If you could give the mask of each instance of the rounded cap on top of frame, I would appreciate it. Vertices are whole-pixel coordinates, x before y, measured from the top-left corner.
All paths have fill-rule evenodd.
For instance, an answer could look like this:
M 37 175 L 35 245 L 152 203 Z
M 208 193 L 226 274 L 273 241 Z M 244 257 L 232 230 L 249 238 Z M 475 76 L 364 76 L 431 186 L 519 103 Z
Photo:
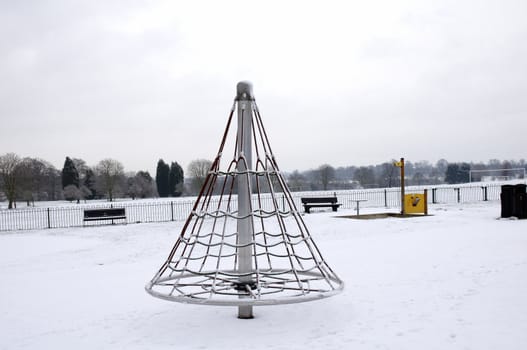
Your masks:
M 236 100 L 240 101 L 241 100 L 254 100 L 253 89 L 252 85 L 250 82 L 246 81 L 242 81 L 237 84 L 237 91 Z

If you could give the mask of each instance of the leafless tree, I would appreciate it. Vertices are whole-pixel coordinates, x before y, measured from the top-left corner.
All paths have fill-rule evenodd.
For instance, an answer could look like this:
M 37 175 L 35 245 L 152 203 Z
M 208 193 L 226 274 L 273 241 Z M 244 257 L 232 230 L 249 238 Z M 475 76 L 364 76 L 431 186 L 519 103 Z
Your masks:
M 306 184 L 306 180 L 305 176 L 301 174 L 298 170 L 294 170 L 288 177 L 288 185 L 291 191 L 304 191 L 309 189 L 308 185 Z
M 399 177 L 399 171 L 397 167 L 392 164 L 396 161 L 394 160 L 390 161 L 392 162 L 386 162 L 382 164 L 381 165 L 381 172 L 379 178 L 379 185 L 382 187 L 387 187 L 391 188 L 393 186 L 397 184 L 397 180 Z M 363 169 L 360 171 L 364 173 L 364 170 Z
M 39 174 L 41 170 L 41 164 L 35 160 L 31 158 L 25 158 L 18 164 L 17 175 L 17 184 L 18 200 L 22 194 L 21 198 L 27 203 L 27 206 L 34 205 L 34 201 L 38 191 L 39 191 Z
M 81 178 L 85 176 L 87 171 L 90 169 L 90 168 L 83 159 L 77 158 L 73 158 L 70 160 L 72 160 L 79 174 L 80 179 Z
M 375 180 L 375 176 L 373 171 L 373 167 L 371 166 L 367 167 L 363 166 L 357 169 L 354 174 L 354 180 L 359 182 L 360 184 L 363 188 L 367 188 L 374 187 L 376 183 Z
M 8 203 L 8 209 L 16 208 L 16 202 L 18 187 L 17 189 L 17 184 L 19 173 L 21 160 L 19 156 L 13 153 L 8 153 L 0 157 L 0 178 L 2 183 L 3 191 L 7 197 Z
M 48 166 L 46 170 L 44 182 L 44 190 L 42 200 L 56 200 L 60 199 L 61 191 L 62 189 L 61 172 L 52 165 L 47 162 Z
M 192 186 L 194 191 L 199 192 L 204 183 L 212 164 L 212 162 L 208 160 L 204 159 L 197 159 L 192 161 L 191 161 L 188 167 L 188 172 L 192 180 Z
M 27 201 L 28 205 L 35 200 L 47 200 L 51 197 L 54 198 L 54 194 L 55 188 L 51 187 L 54 183 L 53 178 L 58 175 L 55 167 L 46 161 L 36 158 L 30 158 L 28 157 L 23 159 L 19 165 L 18 180 L 20 192 L 23 196 L 23 200 Z
M 413 176 L 412 179 L 413 185 L 418 185 L 418 186 L 422 185 L 425 179 L 424 175 L 420 172 L 416 172 Z
M 318 176 L 320 181 L 322 185 L 323 190 L 328 190 L 328 186 L 331 181 L 335 178 L 335 170 L 331 165 L 327 164 L 322 164 L 318 169 Z
M 99 162 L 95 169 L 95 173 L 97 174 L 97 186 L 100 190 L 108 195 L 108 200 L 113 201 L 115 194 L 123 181 L 124 177 L 124 168 L 122 164 L 118 161 L 113 159 L 104 159 Z

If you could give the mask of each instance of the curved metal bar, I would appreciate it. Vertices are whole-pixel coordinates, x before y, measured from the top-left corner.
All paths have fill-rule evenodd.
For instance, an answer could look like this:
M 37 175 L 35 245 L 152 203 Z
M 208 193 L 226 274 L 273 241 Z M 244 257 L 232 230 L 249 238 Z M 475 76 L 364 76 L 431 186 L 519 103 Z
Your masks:
M 291 296 L 281 297 L 276 293 L 275 289 L 279 289 L 279 291 L 289 290 L 299 292 L 301 290 L 284 286 L 284 282 L 278 282 L 261 287 L 264 289 L 272 289 L 274 292 L 262 293 L 260 298 L 242 299 L 237 298 L 237 294 L 226 294 L 231 296 L 235 295 L 236 298 L 229 298 L 223 299 L 219 297 L 213 298 L 198 297 L 202 292 L 192 293 L 184 293 L 175 296 L 165 294 L 154 289 L 154 285 L 151 281 L 145 286 L 145 290 L 151 295 L 165 300 L 177 302 L 204 305 L 228 306 L 251 305 L 271 305 L 297 303 L 323 299 L 337 294 L 343 290 L 344 284 L 340 279 L 332 277 L 332 281 L 338 285 L 338 288 L 329 290 L 315 289 L 310 290 L 303 294 L 298 293 Z M 319 278 L 325 278 L 315 273 L 306 272 L 301 274 L 301 276 Z M 196 284 L 186 284 L 182 283 L 181 286 L 186 287 L 196 287 Z M 161 279 L 157 285 L 170 281 L 172 279 Z M 195 276 L 182 275 L 182 279 Z M 223 286 L 224 290 L 234 289 L 226 286 Z M 267 298 L 268 295 L 274 295 L 276 296 Z

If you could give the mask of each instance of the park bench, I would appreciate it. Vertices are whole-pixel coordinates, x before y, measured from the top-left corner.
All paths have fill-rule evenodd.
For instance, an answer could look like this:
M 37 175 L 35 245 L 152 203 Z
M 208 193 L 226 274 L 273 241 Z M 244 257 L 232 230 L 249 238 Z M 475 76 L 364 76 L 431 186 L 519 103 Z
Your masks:
M 309 213 L 311 208 L 320 207 L 331 207 L 333 211 L 337 211 L 338 207 L 342 206 L 340 205 L 342 204 L 337 203 L 337 197 L 302 197 L 301 201 L 304 207 L 305 213 Z
M 93 221 L 108 220 L 112 220 L 113 225 L 113 220 L 126 219 L 125 208 L 100 208 L 98 209 L 84 209 L 84 221 Z

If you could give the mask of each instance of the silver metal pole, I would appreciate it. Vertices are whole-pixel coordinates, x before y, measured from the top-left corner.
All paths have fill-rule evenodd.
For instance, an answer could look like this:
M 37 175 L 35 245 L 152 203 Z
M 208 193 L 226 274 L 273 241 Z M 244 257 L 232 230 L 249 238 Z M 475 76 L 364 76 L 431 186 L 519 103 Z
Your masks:
M 248 171 L 252 169 L 252 104 L 254 100 L 251 83 L 246 82 L 241 82 L 237 84 L 238 118 L 238 142 L 237 151 L 238 159 L 237 170 L 239 174 L 237 177 L 238 201 L 238 218 L 237 222 L 238 240 L 238 245 L 247 245 L 239 248 L 237 253 L 238 271 L 241 274 L 248 274 L 250 275 L 240 277 L 239 286 L 240 290 L 246 291 L 246 288 L 251 288 L 254 283 L 252 279 L 253 266 L 252 265 L 252 245 L 249 244 L 253 239 L 254 234 L 253 222 L 251 214 L 251 196 L 252 192 L 251 181 L 251 177 Z M 238 318 L 246 319 L 253 318 L 252 305 L 247 306 L 238 306 Z

